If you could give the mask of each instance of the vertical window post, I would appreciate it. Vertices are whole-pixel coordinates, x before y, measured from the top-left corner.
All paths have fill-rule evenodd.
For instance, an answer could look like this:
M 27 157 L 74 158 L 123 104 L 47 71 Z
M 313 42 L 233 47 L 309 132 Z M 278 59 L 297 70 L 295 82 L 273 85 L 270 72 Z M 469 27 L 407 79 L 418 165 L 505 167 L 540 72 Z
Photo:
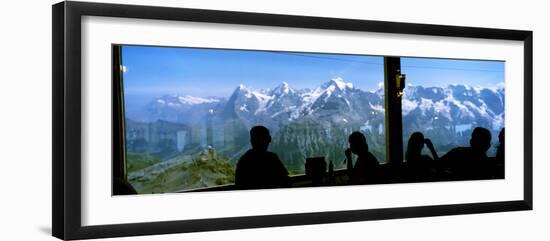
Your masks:
M 116 178 L 127 181 L 126 168 L 126 149 L 124 132 L 124 111 L 123 86 L 123 70 L 121 49 L 121 45 L 112 45 L 112 104 L 112 136 L 113 140 L 112 157 L 112 170 L 113 180 Z
M 403 150 L 402 127 L 402 118 L 401 97 L 404 84 L 404 76 L 401 74 L 400 57 L 384 57 L 384 73 L 385 95 L 386 144 L 386 163 L 393 165 L 400 165 L 403 161 Z

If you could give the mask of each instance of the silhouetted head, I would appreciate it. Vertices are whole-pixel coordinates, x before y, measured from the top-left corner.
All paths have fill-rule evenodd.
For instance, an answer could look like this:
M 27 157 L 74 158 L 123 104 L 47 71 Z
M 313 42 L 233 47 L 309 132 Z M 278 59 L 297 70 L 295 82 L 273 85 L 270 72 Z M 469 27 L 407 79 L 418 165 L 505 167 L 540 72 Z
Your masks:
M 490 131 L 485 128 L 479 127 L 477 127 L 473 130 L 470 142 L 471 147 L 478 151 L 485 153 L 490 147 L 491 145 L 491 135 Z
M 351 133 L 349 137 L 349 142 L 352 153 L 359 155 L 360 153 L 369 151 L 368 150 L 368 145 L 366 139 L 366 137 L 360 132 L 356 131 L 352 133 Z
M 411 155 L 420 155 L 423 147 L 424 147 L 424 137 L 422 133 L 420 132 L 414 132 L 410 137 L 408 141 L 407 149 L 406 154 L 406 159 L 409 160 Z
M 266 127 L 262 126 L 255 126 L 251 128 L 250 133 L 250 141 L 253 149 L 261 150 L 266 151 L 270 142 L 271 142 L 271 137 L 269 131 Z

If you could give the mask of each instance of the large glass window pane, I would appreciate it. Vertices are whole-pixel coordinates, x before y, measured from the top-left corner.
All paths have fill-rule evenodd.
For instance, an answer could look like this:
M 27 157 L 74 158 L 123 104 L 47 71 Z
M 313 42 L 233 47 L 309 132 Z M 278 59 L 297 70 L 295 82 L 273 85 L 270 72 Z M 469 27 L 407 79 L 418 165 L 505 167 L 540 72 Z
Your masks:
M 277 154 L 291 175 L 300 175 L 304 173 L 306 157 L 324 157 L 327 163 L 333 162 L 334 169 L 344 168 L 344 151 L 348 146 L 348 136 L 354 131 L 362 131 L 367 138 L 370 152 L 381 162 L 386 160 L 385 145 L 383 71 L 383 57 L 351 55 L 193 48 L 180 48 L 137 46 L 123 46 L 122 53 L 125 106 L 127 162 L 128 180 L 139 193 L 151 193 L 170 192 L 230 184 L 234 183 L 235 167 L 240 157 L 250 148 L 249 131 L 252 126 L 265 125 L 270 131 L 272 140 L 268 150 Z
M 470 146 L 471 133 L 475 127 L 482 127 L 488 129 L 492 136 L 492 146 L 487 152 L 487 156 L 495 156 L 498 143 L 498 136 L 504 125 L 505 114 L 504 109 L 504 71 L 505 63 L 501 61 L 463 60 L 420 58 L 401 58 L 401 65 L 402 71 L 406 76 L 407 83 L 402 100 L 403 134 L 404 150 L 407 150 L 407 142 L 413 132 L 422 132 L 425 138 L 431 139 L 437 152 L 440 157 L 455 147 Z M 428 148 L 424 148 L 424 154 L 429 155 Z

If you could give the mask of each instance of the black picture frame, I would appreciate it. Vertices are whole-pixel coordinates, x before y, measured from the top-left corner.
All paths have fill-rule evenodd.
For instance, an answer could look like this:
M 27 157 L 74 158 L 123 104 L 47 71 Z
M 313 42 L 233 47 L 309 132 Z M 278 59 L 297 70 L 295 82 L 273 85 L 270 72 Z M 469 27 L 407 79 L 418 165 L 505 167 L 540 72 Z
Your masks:
M 52 176 L 52 230 L 53 236 L 63 239 L 80 239 L 159 234 L 283 226 L 404 218 L 526 210 L 532 210 L 533 199 L 532 184 L 532 131 L 533 103 L 532 58 L 533 52 L 532 31 L 496 29 L 362 20 L 255 13 L 128 5 L 82 2 L 69 2 L 59 2 L 52 6 L 52 22 L 53 26 L 52 41 L 53 116 L 52 123 Z M 149 19 L 270 26 L 293 27 L 317 29 L 439 36 L 522 41 L 524 45 L 524 162 L 523 199 L 495 202 L 392 208 L 272 215 L 155 222 L 91 226 L 81 226 L 81 140 L 82 136 L 81 127 L 81 20 L 82 16 L 96 16 L 143 19 Z

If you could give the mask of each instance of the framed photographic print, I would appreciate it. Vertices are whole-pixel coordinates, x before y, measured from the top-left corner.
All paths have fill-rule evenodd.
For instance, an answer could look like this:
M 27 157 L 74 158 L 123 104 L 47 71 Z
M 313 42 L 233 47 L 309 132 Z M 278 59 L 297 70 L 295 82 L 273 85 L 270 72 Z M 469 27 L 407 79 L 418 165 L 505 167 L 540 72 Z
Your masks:
M 53 235 L 62 239 L 78 239 L 327 223 L 524 210 L 532 210 L 532 32 L 528 31 L 238 12 L 65 1 L 53 6 Z

